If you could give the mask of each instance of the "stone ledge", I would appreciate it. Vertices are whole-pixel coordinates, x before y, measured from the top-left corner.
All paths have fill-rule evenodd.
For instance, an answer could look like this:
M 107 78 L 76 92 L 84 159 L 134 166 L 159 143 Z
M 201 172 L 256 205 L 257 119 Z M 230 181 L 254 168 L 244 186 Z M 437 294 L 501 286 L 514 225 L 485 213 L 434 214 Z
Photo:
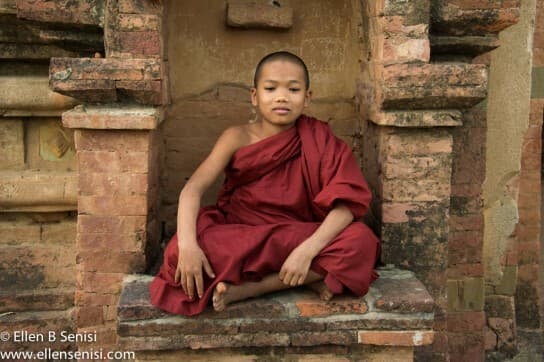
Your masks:
M 241 28 L 274 29 L 288 29 L 292 27 L 293 23 L 293 8 L 286 5 L 282 5 L 278 2 L 259 2 L 252 0 L 229 0 L 227 3 L 227 24 L 231 27 Z
M 384 126 L 405 127 L 415 127 L 419 128 L 436 127 L 443 127 L 462 126 L 462 112 L 458 110 L 423 110 L 421 111 L 399 111 L 379 112 L 375 115 L 371 116 L 371 121 L 376 124 Z
M 302 288 L 272 294 L 267 297 L 253 299 L 231 305 L 224 312 L 216 312 L 210 309 L 195 317 L 187 317 L 171 315 L 156 308 L 149 303 L 148 285 L 153 277 L 145 275 L 130 275 L 125 278 L 118 310 L 118 332 L 121 344 L 124 348 L 137 351 L 260 347 L 295 347 L 329 345 L 351 346 L 361 344 L 391 346 L 412 346 L 430 344 L 433 339 L 434 301 L 424 287 L 411 272 L 394 269 L 380 269 L 381 277 L 373 285 L 365 297 L 340 296 L 327 303 L 320 300 L 314 293 Z
M 16 212 L 41 212 L 64 211 L 72 211 L 77 209 L 77 172 L 45 172 L 30 170 L 25 171 L 4 171 L 0 172 L 0 211 Z
M 89 106 L 82 105 L 63 113 L 62 117 L 63 125 L 68 128 L 99 129 L 124 129 L 147 130 L 156 129 L 163 119 L 164 115 L 163 109 L 151 107 L 132 105 Z

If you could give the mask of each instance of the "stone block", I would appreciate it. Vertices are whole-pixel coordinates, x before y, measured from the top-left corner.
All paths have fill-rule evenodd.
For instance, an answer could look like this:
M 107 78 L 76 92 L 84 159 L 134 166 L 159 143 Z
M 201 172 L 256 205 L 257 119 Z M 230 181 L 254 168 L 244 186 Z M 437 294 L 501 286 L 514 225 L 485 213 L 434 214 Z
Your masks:
M 357 339 L 357 333 L 354 331 L 322 331 L 318 332 L 308 332 L 292 333 L 290 336 L 290 344 L 293 346 L 317 346 L 326 344 L 337 345 L 352 345 L 358 342 Z
M 118 8 L 120 13 L 129 14 L 149 14 L 158 15 L 161 13 L 162 7 L 160 2 L 151 0 L 117 0 Z
M 50 64 L 49 72 L 51 81 L 84 80 L 108 80 L 112 81 L 119 80 L 160 80 L 162 76 L 161 71 L 161 61 L 157 59 L 126 59 L 104 58 L 52 58 Z
M 75 260 L 73 256 L 73 250 L 62 246 L 56 247 L 37 244 L 28 244 L 20 246 L 13 246 L 3 247 L 0 256 L 0 287 L 5 291 L 29 290 L 41 288 L 50 288 L 73 287 L 75 282 L 74 275 Z
M 0 210 L 9 211 L 66 211 L 75 210 L 77 203 L 76 186 L 77 178 L 75 172 L 57 172 L 51 173 L 35 171 L 5 171 L 0 173 L 0 183 L 2 187 L 0 190 Z
M 73 107 L 77 104 L 74 99 L 52 91 L 49 87 L 48 79 L 46 76 L 29 75 L 25 76 L 0 76 L 0 107 L 5 110 L 4 117 L 17 116 L 59 115 L 64 111 Z M 0 47 L 0 54 L 3 52 Z
M 515 310 L 514 299 L 512 296 L 494 295 L 487 295 L 485 299 L 485 310 L 487 318 L 498 318 L 511 319 L 515 318 Z
M 54 223 L 41 223 L 41 242 L 49 245 L 54 244 L 63 245 L 67 247 L 73 247 L 74 243 L 76 239 L 76 220 L 68 220 Z
M 7 312 L 20 312 L 64 310 L 71 308 L 74 304 L 74 287 L 60 287 L 58 288 L 49 288 L 25 290 L 21 289 L 14 291 L 11 290 L 0 292 L 0 314 Z
M 163 119 L 163 114 L 161 110 L 153 107 L 135 106 L 126 106 L 120 105 L 115 107 L 107 106 L 79 106 L 62 114 L 63 126 L 70 128 L 95 129 L 133 129 L 142 130 L 155 129 Z M 85 137 L 94 137 L 86 133 L 79 134 L 76 131 L 76 148 L 78 141 Z
M 517 351 L 516 340 L 516 335 L 515 324 L 513 319 L 494 318 L 488 318 L 488 324 L 490 329 L 496 334 L 497 338 L 497 347 L 500 351 L 514 353 Z
M 3 151 L 3 156 L 0 162 L 0 170 L 5 169 L 15 169 L 15 170 L 23 168 L 25 163 L 24 136 L 24 132 L 23 121 L 19 119 L 2 119 L 0 122 L 0 146 Z
M 141 216 L 149 214 L 148 213 L 147 197 L 143 195 L 109 196 L 87 196 L 81 195 L 78 200 L 78 210 L 79 214 L 95 215 L 100 216 Z
M 462 125 L 462 115 L 460 111 L 454 110 L 440 110 L 438 111 L 396 111 L 380 112 L 372 116 L 371 120 L 378 125 L 400 127 L 415 127 L 419 128 L 434 127 L 458 126 Z
M 499 41 L 497 35 L 483 36 L 454 36 L 430 35 L 430 41 L 432 52 L 436 54 L 459 54 L 467 56 L 477 56 L 488 52 L 495 49 L 499 46 Z
M 447 281 L 448 295 L 448 312 L 477 311 L 483 310 L 484 304 L 484 283 L 483 278 L 466 278 L 458 280 L 452 279 Z
M 160 31 L 161 20 L 159 16 L 155 15 L 147 14 L 119 14 L 117 18 L 118 26 L 118 30 L 122 31 Z
M 425 109 L 448 108 L 470 108 L 486 98 L 487 92 L 487 66 L 475 64 L 400 64 L 383 67 L 383 79 L 381 85 L 383 97 L 381 101 L 383 109 Z
M 121 53 L 130 54 L 133 58 L 161 57 L 161 45 L 162 41 L 160 32 L 151 30 L 152 31 L 122 31 L 116 32 L 117 44 L 116 51 Z
M 498 285 L 495 290 L 496 290 L 497 294 L 503 295 L 507 295 L 511 296 L 515 294 L 517 279 L 517 273 L 518 269 L 517 266 L 505 266 L 502 277 Z
M 447 331 L 450 332 L 466 333 L 467 332 L 481 332 L 484 328 L 486 324 L 486 316 L 485 312 L 481 311 L 471 311 L 469 312 L 456 312 L 447 314 Z
M 490 34 L 497 34 L 502 30 L 514 24 L 519 20 L 520 12 L 520 1 L 503 1 L 499 2 L 489 1 L 479 1 L 475 2 L 471 1 L 455 0 L 439 0 L 432 3 L 432 16 L 431 21 L 434 32 L 457 36 L 468 35 L 475 35 L 480 36 Z
M 404 276 L 407 279 L 381 278 L 373 283 L 373 288 L 375 288 L 380 292 L 375 301 L 375 308 L 377 310 L 395 313 L 432 313 L 435 306 L 433 298 L 427 292 L 423 293 L 422 290 L 426 290 L 423 284 L 412 275 L 412 277 Z M 384 274 L 383 270 L 380 274 Z
M 145 241 L 146 233 L 142 231 L 136 231 L 129 234 L 96 233 L 78 233 L 77 242 L 77 246 L 79 250 L 93 250 L 97 249 L 116 250 L 127 252 L 144 252 L 145 248 Z
M 300 316 L 305 317 L 320 317 L 338 314 L 363 314 L 367 312 L 368 308 L 366 304 L 363 300 L 359 300 L 348 297 L 339 296 L 325 305 L 316 295 L 310 295 L 307 299 L 303 298 L 299 299 L 296 303 L 296 307 Z
M 241 28 L 287 29 L 291 28 L 293 24 L 293 8 L 288 5 L 282 5 L 278 2 L 267 2 L 251 0 L 229 0 L 227 3 L 227 9 L 226 20 L 228 25 L 232 27 Z
M 86 0 L 73 2 L 40 0 L 17 0 L 17 17 L 40 22 L 51 23 L 57 23 L 73 25 L 88 25 L 97 27 L 103 24 L 104 12 L 103 1 L 97 0 Z
M 117 81 L 116 86 L 120 99 L 131 99 L 140 104 L 145 105 L 156 105 L 167 104 L 166 94 L 166 90 L 163 89 L 165 83 L 162 81 L 152 81 Z
M 50 348 L 53 350 L 75 350 L 75 344 L 67 341 L 63 342 L 58 338 L 56 342 L 49 342 L 48 337 L 50 332 L 55 334 L 56 337 L 60 337 L 60 332 L 73 333 L 75 330 L 73 322 L 71 318 L 71 309 L 58 311 L 34 311 L 13 313 L 0 316 L 2 327 L 2 331 L 10 332 L 12 337 L 10 341 L 2 342 L 2 351 L 42 351 L 46 348 Z M 44 336 L 38 339 L 34 342 L 30 342 L 27 335 L 25 342 L 25 336 L 22 331 Z
M 431 344 L 433 342 L 434 332 L 432 331 L 405 331 L 401 332 L 393 331 L 358 331 L 358 343 L 383 346 L 419 346 Z

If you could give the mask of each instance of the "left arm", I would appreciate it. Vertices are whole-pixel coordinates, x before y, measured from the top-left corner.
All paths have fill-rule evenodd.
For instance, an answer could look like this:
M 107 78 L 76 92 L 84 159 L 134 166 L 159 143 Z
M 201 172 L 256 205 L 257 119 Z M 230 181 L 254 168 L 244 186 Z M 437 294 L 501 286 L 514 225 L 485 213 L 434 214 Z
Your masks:
M 320 253 L 322 249 L 352 222 L 354 217 L 351 211 L 343 203 L 337 203 L 329 212 L 322 223 L 313 234 L 292 251 L 284 263 L 279 274 L 279 278 L 287 285 L 294 286 L 303 284 L 307 276 L 313 258 Z

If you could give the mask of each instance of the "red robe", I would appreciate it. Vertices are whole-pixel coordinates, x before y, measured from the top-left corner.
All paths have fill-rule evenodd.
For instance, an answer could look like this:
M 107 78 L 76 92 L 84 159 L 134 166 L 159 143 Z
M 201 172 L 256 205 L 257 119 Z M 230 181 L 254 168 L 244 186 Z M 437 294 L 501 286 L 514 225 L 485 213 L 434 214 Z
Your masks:
M 237 150 L 225 170 L 226 178 L 215 206 L 204 207 L 200 211 L 197 223 L 197 238 L 216 275 L 213 280 L 204 272 L 204 297 L 190 300 L 174 277 L 178 259 L 177 236 L 172 238 L 166 248 L 161 269 L 150 285 L 151 302 L 156 306 L 174 314 L 192 315 L 200 313 L 207 307 L 217 283 L 221 281 L 238 284 L 248 281 L 258 281 L 267 275 L 278 272 L 291 251 L 314 232 L 332 208 L 335 201 L 340 201 L 349 208 L 357 220 L 368 210 L 371 194 L 350 148 L 333 134 L 327 123 L 302 115 L 292 128 Z M 334 294 L 342 293 L 345 287 L 358 296 L 366 294 L 372 281 L 378 277 L 374 270 L 380 242 L 369 228 L 358 220 L 350 224 L 315 257 L 310 269 L 324 276 L 325 283 Z

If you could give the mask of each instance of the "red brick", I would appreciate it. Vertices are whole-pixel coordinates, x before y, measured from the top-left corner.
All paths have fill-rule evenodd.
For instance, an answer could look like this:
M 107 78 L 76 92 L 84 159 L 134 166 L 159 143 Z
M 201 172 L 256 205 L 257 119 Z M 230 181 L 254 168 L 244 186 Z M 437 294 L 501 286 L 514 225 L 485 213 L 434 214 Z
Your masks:
M 78 281 L 78 290 L 85 292 L 104 294 L 119 294 L 121 290 L 121 284 L 125 274 L 119 273 L 79 272 L 77 277 Z
M 81 325 L 77 330 L 78 333 L 96 333 L 96 341 L 94 345 L 99 347 L 103 349 L 104 354 L 108 351 L 119 350 L 118 345 L 116 348 L 117 342 L 117 328 L 115 323 L 106 323 L 101 326 L 96 326 L 89 328 L 81 328 Z M 93 345 L 85 343 L 84 346 L 89 347 Z
M 111 173 L 80 173 L 78 182 L 79 190 L 79 194 L 88 196 L 93 195 L 97 196 L 118 195 L 146 195 L 149 189 L 148 182 L 148 175 L 143 173 L 134 174 L 134 173 L 115 174 Z
M 481 192 L 482 192 L 482 188 L 481 184 L 475 183 L 474 182 L 468 183 L 462 183 L 456 181 L 456 182 L 452 183 L 452 195 L 455 196 L 476 197 L 480 196 Z
M 147 200 L 145 196 L 136 196 L 129 195 L 125 196 L 80 196 L 78 200 L 78 210 L 79 214 L 83 214 L 105 216 L 138 216 L 147 215 Z
M 145 242 L 146 235 L 144 231 L 127 234 L 95 233 L 79 233 L 77 237 L 77 246 L 79 250 L 97 250 L 101 249 L 122 251 L 131 252 L 144 252 Z
M 470 215 L 462 216 L 450 215 L 450 231 L 478 231 L 483 229 L 483 215 Z
M 488 351 L 492 351 L 496 349 L 497 345 L 497 336 L 494 331 L 487 326 L 486 326 L 484 330 L 485 346 L 485 350 Z
M 76 257 L 77 263 L 81 265 L 85 271 L 91 272 L 94 271 L 101 271 L 111 273 L 134 273 L 143 272 L 145 269 L 145 256 L 143 253 L 131 252 L 122 252 L 107 250 L 102 250 L 98 251 L 80 251 Z
M 431 344 L 433 341 L 434 335 L 434 331 L 358 331 L 358 344 L 364 344 L 386 346 L 419 346 Z
M 310 332 L 292 333 L 290 336 L 291 341 L 291 345 L 296 346 L 317 346 L 325 344 L 342 345 L 352 345 L 356 342 L 357 338 L 355 331 L 321 331 L 317 332 Z
M 520 265 L 531 264 L 539 264 L 540 246 L 540 241 L 534 241 L 532 242 L 523 242 L 518 244 L 518 248 L 519 262 Z
M 482 236 L 480 232 L 476 231 L 464 231 L 462 232 L 450 232 L 448 244 L 449 250 L 449 255 L 450 264 L 456 264 L 460 263 L 464 264 L 469 263 L 479 263 L 482 259 Z
M 447 316 L 447 330 L 450 332 L 459 332 L 463 333 L 468 332 L 478 332 L 483 330 L 486 322 L 485 312 L 481 311 L 475 311 L 473 312 L 464 312 L 456 313 L 450 312 Z
M 484 361 L 484 334 L 482 330 L 482 333 L 466 333 L 462 334 L 458 333 L 448 333 L 450 361 L 455 362 L 478 361 Z
M 538 208 L 528 209 L 524 208 L 520 208 L 519 211 L 519 216 L 520 222 L 527 223 L 533 223 L 533 225 L 537 225 L 540 221 L 540 211 Z
M 90 306 L 86 307 L 78 307 L 75 312 L 76 324 L 79 327 L 83 327 L 96 326 L 100 325 L 104 323 L 103 314 L 103 308 L 100 306 Z
M 79 215 L 78 218 L 78 233 L 101 233 L 124 234 L 130 234 L 136 232 L 141 232 L 146 230 L 147 216 L 117 216 L 119 217 L 103 216 Z
M 114 151 L 78 151 L 77 155 L 78 161 L 78 168 L 81 173 L 90 172 L 120 172 L 119 153 Z
M 151 132 L 147 131 L 135 131 L 125 130 L 121 131 L 101 130 L 95 130 L 91 131 L 75 132 L 75 143 L 78 151 L 148 151 L 151 143 Z
M 118 42 L 118 51 L 132 54 L 136 57 L 141 56 L 150 56 L 159 57 L 161 54 L 161 37 L 159 31 L 136 31 L 134 32 L 117 32 L 116 35 Z
M 526 242 L 530 243 L 534 243 L 534 242 L 538 243 L 540 239 L 540 226 L 533 225 L 529 225 L 517 224 L 516 234 L 521 244 Z
M 57 23 L 98 26 L 101 23 L 104 16 L 102 9 L 95 1 L 60 2 L 44 0 L 17 0 L 17 17 L 45 23 Z
M 87 292 L 80 290 L 76 290 L 75 293 L 74 302 L 76 306 L 95 306 L 112 305 L 116 305 L 119 301 L 119 295 L 115 294 L 107 294 L 92 292 Z
M 333 315 L 341 313 L 358 314 L 363 314 L 369 311 L 365 301 L 356 299 L 343 297 L 338 297 L 327 303 L 325 303 L 316 297 L 304 300 L 297 301 L 296 305 L 301 317 L 312 317 Z

